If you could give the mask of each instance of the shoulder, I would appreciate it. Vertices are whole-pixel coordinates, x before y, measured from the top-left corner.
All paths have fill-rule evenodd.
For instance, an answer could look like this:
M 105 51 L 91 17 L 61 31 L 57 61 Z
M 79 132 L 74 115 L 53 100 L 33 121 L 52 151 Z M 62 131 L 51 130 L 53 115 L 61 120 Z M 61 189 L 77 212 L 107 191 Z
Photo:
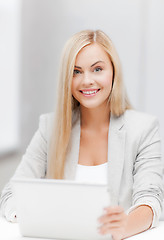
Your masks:
M 53 123 L 54 119 L 54 112 L 49 112 L 51 113 L 45 113 L 40 115 L 39 120 L 39 124 L 44 125 L 51 125 Z
M 124 120 L 126 125 L 133 125 L 133 127 L 136 126 L 136 127 L 139 126 L 143 127 L 143 128 L 147 126 L 148 125 L 156 125 L 158 122 L 158 118 L 155 116 L 147 113 L 141 112 L 134 110 L 126 110 L 124 114 Z
M 133 110 L 127 110 L 124 114 L 124 126 L 126 130 L 130 135 L 131 136 L 136 136 L 148 134 L 153 131 L 156 131 L 159 127 L 159 122 L 157 117 L 153 115 L 146 113 Z
M 40 115 L 39 120 L 39 130 L 42 135 L 46 138 L 49 138 L 52 132 L 53 127 L 54 123 L 54 112 L 49 112 L 51 113 L 45 113 Z

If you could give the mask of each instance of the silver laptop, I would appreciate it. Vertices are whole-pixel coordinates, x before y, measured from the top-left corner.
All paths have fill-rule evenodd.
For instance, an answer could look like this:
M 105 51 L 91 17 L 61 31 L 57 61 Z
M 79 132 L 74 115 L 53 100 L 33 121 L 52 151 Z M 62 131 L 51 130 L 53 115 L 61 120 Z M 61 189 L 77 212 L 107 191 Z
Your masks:
M 103 213 L 103 208 L 110 205 L 110 199 L 107 185 L 79 183 L 73 181 L 61 180 L 35 179 L 12 179 L 17 206 L 17 215 L 21 233 L 23 236 L 59 239 L 84 240 L 92 240 L 111 239 L 109 235 L 103 236 L 98 233 L 98 225 L 99 227 L 98 219 Z

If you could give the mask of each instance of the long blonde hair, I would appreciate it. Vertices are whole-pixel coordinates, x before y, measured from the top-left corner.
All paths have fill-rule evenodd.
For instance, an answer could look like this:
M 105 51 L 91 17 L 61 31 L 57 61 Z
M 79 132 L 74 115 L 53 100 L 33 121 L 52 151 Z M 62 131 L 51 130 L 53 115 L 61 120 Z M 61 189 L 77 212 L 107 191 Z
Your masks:
M 49 152 L 49 156 L 47 170 L 47 178 L 63 179 L 64 175 L 65 161 L 69 143 L 72 127 L 72 119 L 73 111 L 77 110 L 79 105 L 78 101 L 72 97 L 71 89 L 71 85 L 72 81 L 74 68 L 76 57 L 82 48 L 86 46 L 95 42 L 102 46 L 103 48 L 109 56 L 113 66 L 113 88 L 110 97 L 110 106 L 111 114 L 118 117 L 126 111 L 124 110 L 131 108 L 130 102 L 129 101 L 123 84 L 121 66 L 119 58 L 115 48 L 111 40 L 105 33 L 100 30 L 93 31 L 89 30 L 84 30 L 77 33 L 70 38 L 67 42 L 63 50 L 60 66 L 59 78 L 58 87 L 58 96 L 55 115 L 54 129 L 52 135 L 51 144 Z

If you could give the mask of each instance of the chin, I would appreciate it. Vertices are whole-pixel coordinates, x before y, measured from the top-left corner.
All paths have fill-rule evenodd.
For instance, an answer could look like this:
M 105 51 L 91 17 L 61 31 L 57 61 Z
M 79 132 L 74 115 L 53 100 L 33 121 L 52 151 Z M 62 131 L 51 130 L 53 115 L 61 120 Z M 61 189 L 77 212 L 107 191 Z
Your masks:
M 78 99 L 76 100 L 80 103 L 81 107 L 83 107 L 89 109 L 94 109 L 104 106 L 102 105 L 106 105 L 108 100 L 108 95 L 107 98 L 104 98 L 100 100 L 101 99 L 90 99 L 84 100 Z
M 95 109 L 101 106 L 100 104 L 79 104 L 83 107 L 89 109 Z

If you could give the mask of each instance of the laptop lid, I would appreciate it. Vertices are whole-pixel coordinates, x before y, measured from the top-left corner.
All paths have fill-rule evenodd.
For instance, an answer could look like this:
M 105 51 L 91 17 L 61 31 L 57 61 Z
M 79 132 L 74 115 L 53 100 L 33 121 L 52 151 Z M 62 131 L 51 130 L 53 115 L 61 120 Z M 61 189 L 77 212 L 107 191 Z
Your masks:
M 98 219 L 103 213 L 103 208 L 110 205 L 109 191 L 108 190 L 107 185 L 97 184 L 78 183 L 78 182 L 63 180 L 35 179 L 12 179 L 17 206 L 17 214 L 20 230 L 23 236 L 62 239 L 90 240 L 95 239 L 110 239 L 109 236 L 103 236 L 99 234 L 97 229 L 99 225 Z

